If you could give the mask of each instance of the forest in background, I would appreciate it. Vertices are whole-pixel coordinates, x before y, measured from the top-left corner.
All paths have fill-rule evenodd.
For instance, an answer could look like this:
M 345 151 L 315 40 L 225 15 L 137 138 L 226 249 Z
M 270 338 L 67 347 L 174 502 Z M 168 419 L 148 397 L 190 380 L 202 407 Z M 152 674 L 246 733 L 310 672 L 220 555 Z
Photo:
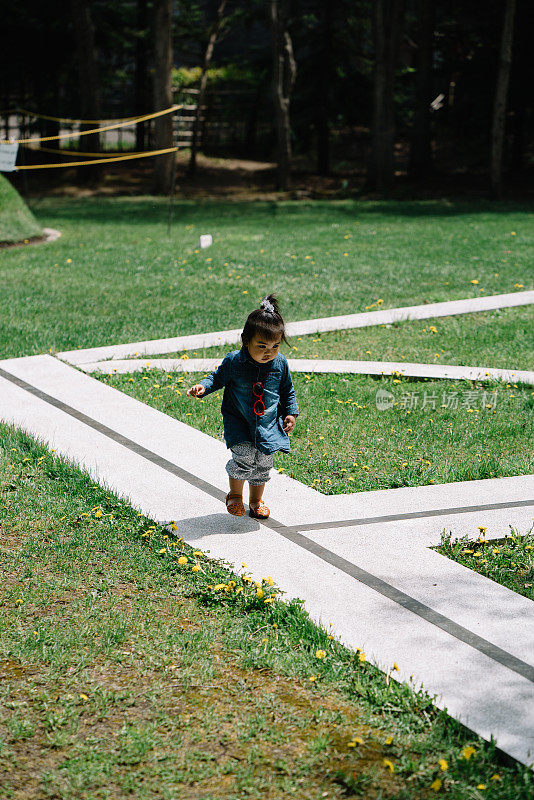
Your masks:
M 532 65 L 527 53 L 530 30 L 527 0 L 473 0 L 467 3 L 433 0 L 195 0 L 74 0 L 68 2 L 28 0 L 8 7 L 3 0 L 4 45 L 0 52 L 0 100 L 4 138 L 10 135 L 8 111 L 19 108 L 50 116 L 89 119 L 132 116 L 157 111 L 187 97 L 194 99 L 193 150 L 215 156 L 277 162 L 277 188 L 286 189 L 291 186 L 291 169 L 296 163 L 319 175 L 363 170 L 366 188 L 388 193 L 400 173 L 421 184 L 442 175 L 482 178 L 494 198 L 525 179 L 532 171 Z M 136 150 L 173 145 L 172 119 L 169 115 L 153 125 L 137 124 Z M 154 159 L 155 191 L 169 191 L 172 157 Z M 27 117 L 27 129 L 32 135 L 54 135 L 58 128 L 56 121 Z M 81 149 L 98 152 L 102 144 L 98 136 L 85 136 Z

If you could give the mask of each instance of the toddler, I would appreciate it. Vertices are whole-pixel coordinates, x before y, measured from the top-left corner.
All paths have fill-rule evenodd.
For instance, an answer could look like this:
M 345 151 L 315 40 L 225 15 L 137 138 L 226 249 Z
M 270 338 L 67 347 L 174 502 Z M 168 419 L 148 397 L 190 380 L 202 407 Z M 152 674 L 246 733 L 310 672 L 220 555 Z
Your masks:
M 277 451 L 290 452 L 289 432 L 293 430 L 299 412 L 292 380 L 286 357 L 278 351 L 281 341 L 286 341 L 284 323 L 279 311 L 276 297 L 272 293 L 261 301 L 260 307 L 249 314 L 241 334 L 242 347 L 227 354 L 217 370 L 188 390 L 186 394 L 201 398 L 225 386 L 221 407 L 226 445 L 233 455 L 226 465 L 231 490 L 226 496 L 226 506 L 229 513 L 238 516 L 245 514 L 242 495 L 245 481 L 249 481 L 249 516 L 259 519 L 267 519 L 271 513 L 261 500 L 273 461 L 273 453 Z

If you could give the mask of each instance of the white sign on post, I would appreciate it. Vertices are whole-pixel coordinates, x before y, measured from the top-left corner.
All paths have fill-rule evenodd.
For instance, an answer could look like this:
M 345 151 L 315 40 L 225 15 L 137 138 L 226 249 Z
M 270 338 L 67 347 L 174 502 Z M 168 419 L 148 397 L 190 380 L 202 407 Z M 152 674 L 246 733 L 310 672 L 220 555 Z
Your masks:
M 0 171 L 4 172 L 8 172 L 16 170 L 15 164 L 18 150 L 18 143 L 14 142 L 0 142 Z

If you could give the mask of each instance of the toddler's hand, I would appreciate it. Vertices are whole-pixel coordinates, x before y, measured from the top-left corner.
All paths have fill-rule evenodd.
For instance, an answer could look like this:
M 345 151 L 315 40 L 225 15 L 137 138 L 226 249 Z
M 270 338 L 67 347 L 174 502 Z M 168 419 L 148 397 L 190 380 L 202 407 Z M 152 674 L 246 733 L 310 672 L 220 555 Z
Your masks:
M 205 388 L 203 385 L 199 384 L 195 384 L 187 390 L 186 395 L 189 396 L 202 396 L 205 392 Z
M 294 427 L 296 422 L 296 418 L 292 415 L 287 415 L 284 420 L 284 423 L 283 428 L 286 433 L 288 433 L 292 431 Z

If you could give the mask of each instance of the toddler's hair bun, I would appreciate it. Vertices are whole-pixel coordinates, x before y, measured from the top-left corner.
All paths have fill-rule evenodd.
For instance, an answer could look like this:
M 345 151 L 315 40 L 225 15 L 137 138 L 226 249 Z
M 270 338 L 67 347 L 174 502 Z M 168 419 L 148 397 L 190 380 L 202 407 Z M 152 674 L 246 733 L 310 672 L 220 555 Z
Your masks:
M 271 293 L 267 295 L 261 300 L 260 307 L 266 313 L 275 315 L 279 315 L 279 311 L 277 299 L 275 295 Z
M 267 299 L 263 299 L 260 304 L 260 307 L 266 311 L 270 313 L 274 313 L 275 309 L 271 302 Z

